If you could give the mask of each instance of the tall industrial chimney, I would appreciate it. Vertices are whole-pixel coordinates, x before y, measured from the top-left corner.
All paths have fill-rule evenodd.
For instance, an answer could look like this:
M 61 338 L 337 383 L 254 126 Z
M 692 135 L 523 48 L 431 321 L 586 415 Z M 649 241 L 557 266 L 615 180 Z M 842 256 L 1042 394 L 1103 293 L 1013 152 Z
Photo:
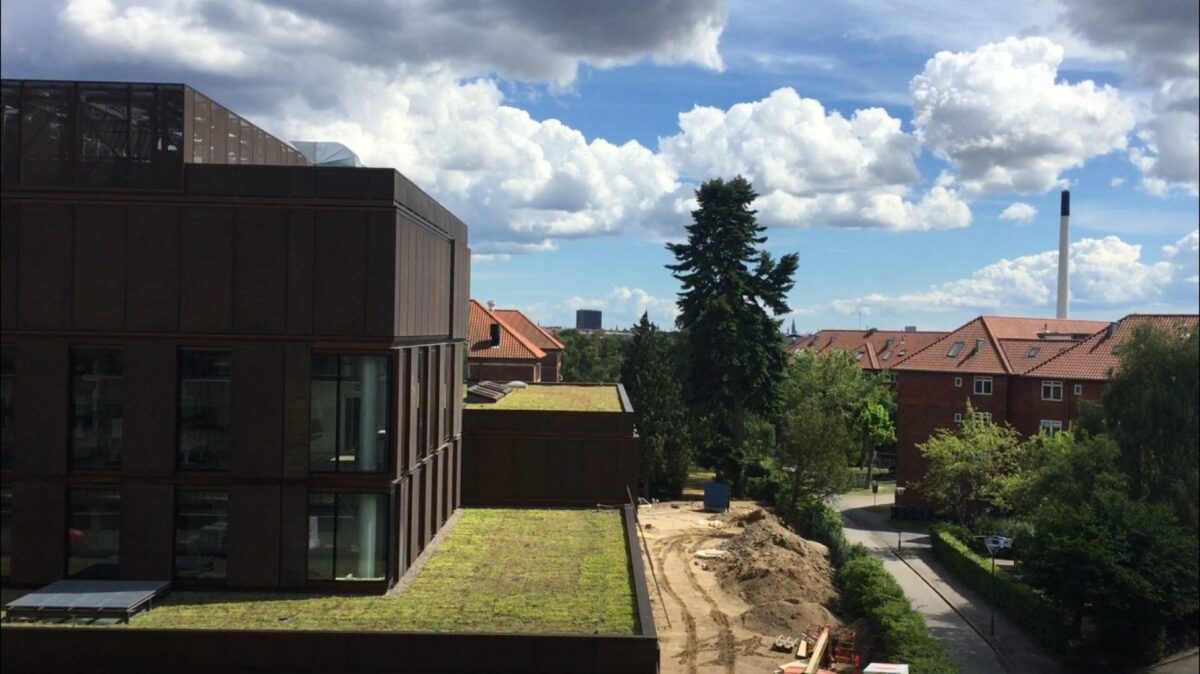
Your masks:
M 1069 288 L 1068 277 L 1069 255 L 1069 224 L 1070 194 L 1068 190 L 1063 190 L 1061 196 L 1058 269 L 1056 319 L 1068 319 L 1068 294 Z

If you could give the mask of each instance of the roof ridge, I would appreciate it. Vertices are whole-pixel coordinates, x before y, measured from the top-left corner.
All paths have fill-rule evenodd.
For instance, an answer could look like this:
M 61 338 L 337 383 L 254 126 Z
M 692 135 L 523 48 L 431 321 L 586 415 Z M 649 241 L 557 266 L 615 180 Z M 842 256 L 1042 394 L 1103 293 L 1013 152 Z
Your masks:
M 986 316 L 981 316 L 981 321 L 984 331 L 996 352 L 1006 373 L 1009 374 L 1016 374 L 1004 350 L 999 343 L 999 338 L 994 335 L 992 328 Z
M 1127 316 L 1111 322 L 1106 326 L 1055 355 L 1025 372 L 1024 375 L 1029 376 L 1035 375 L 1041 369 L 1073 352 L 1078 348 L 1087 343 L 1100 334 L 1110 329 L 1116 329 L 1112 326 L 1117 326 L 1129 316 Z
M 518 309 L 501 309 L 495 310 L 501 312 L 511 312 L 518 315 L 533 328 L 548 339 L 560 349 L 565 349 L 565 345 L 563 344 L 552 335 Z
M 502 319 L 477 300 L 471 299 L 470 301 L 478 306 L 487 315 L 496 321 L 502 328 L 508 332 L 524 347 L 536 358 L 540 360 L 546 356 L 544 352 L 521 334 L 510 326 Z

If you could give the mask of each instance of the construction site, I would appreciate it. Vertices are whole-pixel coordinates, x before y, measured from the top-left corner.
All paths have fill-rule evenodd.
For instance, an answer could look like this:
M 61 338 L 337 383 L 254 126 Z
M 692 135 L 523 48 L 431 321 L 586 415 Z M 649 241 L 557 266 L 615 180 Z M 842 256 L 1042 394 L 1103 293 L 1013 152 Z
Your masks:
M 698 501 L 645 504 L 639 510 L 639 524 L 652 565 L 651 597 L 660 643 L 660 664 L 662 673 L 775 672 L 786 674 L 859 671 L 868 662 L 869 638 L 862 623 L 839 614 L 841 601 L 826 546 L 804 539 L 784 526 L 777 517 L 749 501 L 735 501 L 725 513 L 706 512 Z

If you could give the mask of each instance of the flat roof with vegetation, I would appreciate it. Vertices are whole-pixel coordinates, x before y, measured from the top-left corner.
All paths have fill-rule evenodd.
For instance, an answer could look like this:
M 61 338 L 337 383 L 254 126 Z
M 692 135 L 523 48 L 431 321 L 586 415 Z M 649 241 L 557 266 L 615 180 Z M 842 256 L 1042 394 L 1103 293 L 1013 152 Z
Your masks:
M 518 410 L 533 411 L 579 411 L 602 412 L 621 412 L 623 409 L 616 385 L 530 385 L 525 388 L 516 388 L 498 402 L 474 403 L 466 403 L 465 408 L 470 409 Z
M 633 634 L 637 631 L 637 610 L 621 514 L 616 510 L 467 509 L 409 586 L 394 596 L 340 596 L 276 593 L 174 592 L 152 609 L 134 616 L 130 628 L 340 630 L 354 631 Z

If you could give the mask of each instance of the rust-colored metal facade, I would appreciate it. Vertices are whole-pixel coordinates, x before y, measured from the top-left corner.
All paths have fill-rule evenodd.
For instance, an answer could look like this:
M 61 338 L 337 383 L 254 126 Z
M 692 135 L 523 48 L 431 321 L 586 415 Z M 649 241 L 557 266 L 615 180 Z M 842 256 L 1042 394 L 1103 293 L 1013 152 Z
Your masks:
M 609 412 L 488 409 L 472 408 L 465 410 L 463 426 L 462 484 L 463 504 L 470 506 L 552 507 L 592 507 L 598 504 L 614 505 L 628 502 L 630 494 L 639 494 L 639 447 L 633 410 L 623 386 L 616 384 L 623 410 Z
M 9 455 L 0 472 L 6 504 L 11 504 L 9 584 L 27 587 L 66 576 L 68 492 L 82 488 L 120 491 L 119 575 L 126 578 L 172 578 L 175 559 L 174 503 L 182 491 L 219 491 L 228 495 L 225 581 L 196 581 L 199 585 L 256 588 L 337 586 L 379 592 L 397 579 L 460 503 L 461 405 L 470 257 L 465 224 L 393 169 L 310 167 L 295 150 L 196 92 L 182 85 L 3 81 L 3 180 L 0 189 L 0 341 L 12 366 Z M 387 356 L 389 439 L 384 471 L 358 473 L 310 471 L 312 364 L 316 354 Z M 309 493 L 383 494 L 388 505 L 387 572 L 383 580 L 348 582 L 309 580 Z M 123 357 L 123 424 L 119 467 L 77 468 L 70 459 L 72 354 L 89 347 L 116 351 Z M 229 465 L 226 470 L 182 470 L 177 464 L 180 428 L 180 351 L 223 351 L 230 354 Z M 94 89 L 108 93 L 119 129 L 98 140 L 81 115 Z M 132 151 L 135 122 L 148 120 L 150 151 Z M 121 96 L 143 104 L 119 110 Z M 150 169 L 136 165 L 147 154 Z

